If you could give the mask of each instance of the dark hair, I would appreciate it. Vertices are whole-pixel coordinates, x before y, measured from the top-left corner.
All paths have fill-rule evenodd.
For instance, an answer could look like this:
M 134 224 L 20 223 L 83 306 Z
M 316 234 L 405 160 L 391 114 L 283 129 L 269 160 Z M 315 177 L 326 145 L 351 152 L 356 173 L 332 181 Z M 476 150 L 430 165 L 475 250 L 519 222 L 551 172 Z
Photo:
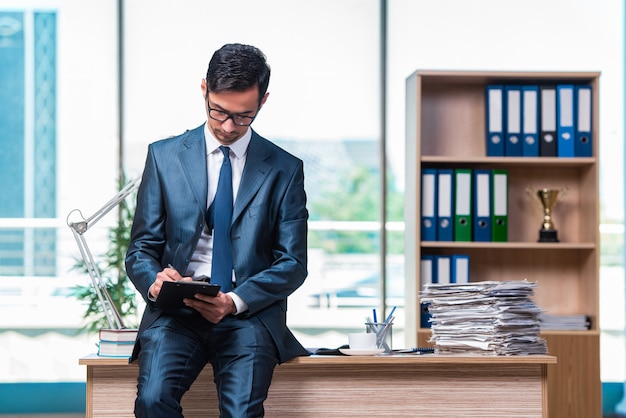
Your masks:
M 265 55 L 257 48 L 253 46 L 235 43 L 231 44 L 226 44 L 214 53 L 209 64 L 206 78 L 209 91 L 216 93 L 223 91 L 243 91 L 247 90 L 255 85 L 258 85 L 259 95 L 259 102 L 263 98 L 268 88 L 270 76 L 270 68 L 266 61 Z

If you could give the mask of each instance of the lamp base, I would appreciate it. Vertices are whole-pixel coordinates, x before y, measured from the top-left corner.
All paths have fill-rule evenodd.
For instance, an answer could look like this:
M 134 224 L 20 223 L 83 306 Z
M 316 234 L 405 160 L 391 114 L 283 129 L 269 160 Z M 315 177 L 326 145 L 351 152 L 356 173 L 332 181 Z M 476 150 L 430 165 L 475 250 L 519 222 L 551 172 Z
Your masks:
M 539 238 L 538 242 L 559 242 L 559 240 L 557 237 L 557 230 L 555 229 L 541 229 L 539 232 Z

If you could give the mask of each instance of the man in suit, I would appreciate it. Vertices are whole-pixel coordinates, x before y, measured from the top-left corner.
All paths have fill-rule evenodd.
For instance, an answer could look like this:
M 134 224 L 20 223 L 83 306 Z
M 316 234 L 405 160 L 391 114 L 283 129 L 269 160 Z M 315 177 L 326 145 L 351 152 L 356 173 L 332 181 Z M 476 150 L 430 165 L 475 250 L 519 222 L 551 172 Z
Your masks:
M 302 161 L 257 134 L 250 126 L 267 100 L 270 69 L 262 52 L 255 47 L 228 43 L 213 54 L 201 87 L 208 122 L 180 135 L 150 144 L 140 188 L 126 263 L 128 276 L 147 303 L 140 327 L 133 360 L 138 361 L 139 371 L 135 416 L 148 418 L 182 416 L 180 400 L 208 361 L 212 364 L 222 417 L 261 417 L 275 365 L 307 353 L 286 326 L 287 297 L 303 283 L 307 274 L 307 212 Z M 164 311 L 155 305 L 164 282 L 196 279 L 206 275 L 223 287 L 216 297 L 196 294 L 194 299 L 184 299 L 186 308 Z M 222 184 L 222 164 L 229 164 L 227 176 Z M 222 198 L 224 189 L 233 197 Z M 228 221 L 221 221 L 227 211 Z

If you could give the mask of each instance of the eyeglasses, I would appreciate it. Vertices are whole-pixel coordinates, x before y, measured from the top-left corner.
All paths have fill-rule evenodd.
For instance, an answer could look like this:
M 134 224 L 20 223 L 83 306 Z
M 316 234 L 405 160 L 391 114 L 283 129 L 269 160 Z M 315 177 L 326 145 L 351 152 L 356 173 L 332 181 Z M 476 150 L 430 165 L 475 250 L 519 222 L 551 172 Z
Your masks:
M 220 110 L 211 108 L 207 101 L 208 114 L 210 118 L 217 121 L 222 122 L 226 122 L 230 118 L 236 126 L 250 126 L 255 119 L 256 115 L 252 116 L 246 116 L 234 114 Z

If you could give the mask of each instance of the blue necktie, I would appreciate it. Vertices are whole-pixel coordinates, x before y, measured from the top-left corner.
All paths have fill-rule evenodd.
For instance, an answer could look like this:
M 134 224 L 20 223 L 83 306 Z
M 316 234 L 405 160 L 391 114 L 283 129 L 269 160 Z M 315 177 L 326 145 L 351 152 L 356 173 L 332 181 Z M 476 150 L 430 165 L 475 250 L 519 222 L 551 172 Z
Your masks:
M 232 290 L 232 257 L 230 241 L 230 230 L 233 208 L 232 171 L 229 155 L 230 148 L 222 146 L 219 147 L 224 155 L 224 157 L 220 172 L 216 194 L 212 205 L 214 230 L 213 235 L 213 247 L 212 264 L 211 283 L 217 284 L 221 285 L 221 291 L 226 292 Z

